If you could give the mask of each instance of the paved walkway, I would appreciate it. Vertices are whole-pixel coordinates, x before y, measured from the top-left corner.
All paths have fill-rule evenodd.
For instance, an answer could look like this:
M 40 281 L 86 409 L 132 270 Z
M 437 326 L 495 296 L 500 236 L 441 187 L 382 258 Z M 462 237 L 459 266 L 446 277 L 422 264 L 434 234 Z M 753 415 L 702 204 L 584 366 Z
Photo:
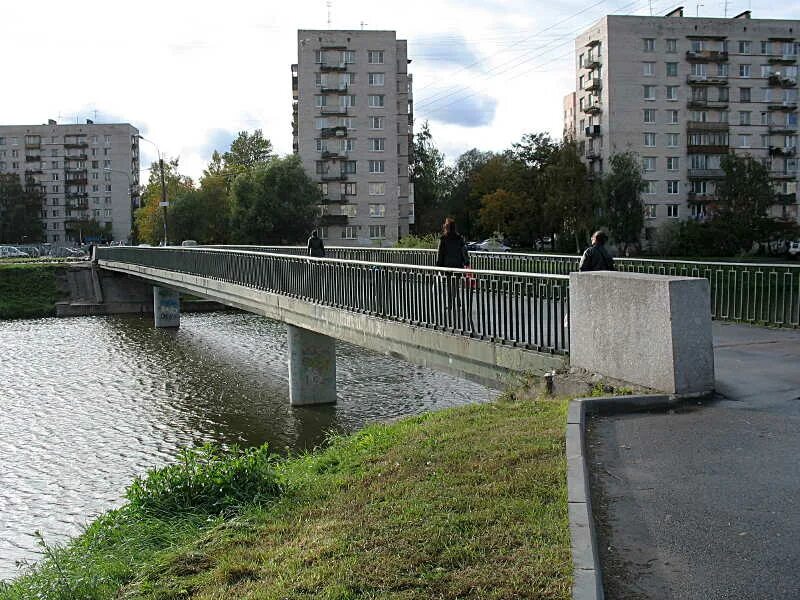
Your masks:
M 595 418 L 590 425 L 589 444 L 594 510 L 599 526 L 599 545 L 607 598 L 772 600 L 800 598 L 800 331 L 768 329 L 714 322 L 715 365 L 718 399 L 667 413 L 625 415 Z

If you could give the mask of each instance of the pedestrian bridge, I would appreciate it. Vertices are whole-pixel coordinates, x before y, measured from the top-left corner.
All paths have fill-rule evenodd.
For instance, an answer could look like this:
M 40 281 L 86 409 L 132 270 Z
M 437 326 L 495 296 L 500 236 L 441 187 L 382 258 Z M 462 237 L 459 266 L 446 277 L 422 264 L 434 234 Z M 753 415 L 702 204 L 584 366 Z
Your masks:
M 566 364 L 569 343 L 565 317 L 568 313 L 568 275 L 477 269 L 465 276 L 463 271 L 420 264 L 401 264 L 379 260 L 361 260 L 350 258 L 311 258 L 290 249 L 247 247 L 103 247 L 95 249 L 99 267 L 141 279 L 155 286 L 156 303 L 166 290 L 202 297 L 286 323 L 289 328 L 290 384 L 292 404 L 335 402 L 335 340 L 341 340 L 436 369 L 447 371 L 495 386 L 504 384 L 517 373 L 541 375 Z

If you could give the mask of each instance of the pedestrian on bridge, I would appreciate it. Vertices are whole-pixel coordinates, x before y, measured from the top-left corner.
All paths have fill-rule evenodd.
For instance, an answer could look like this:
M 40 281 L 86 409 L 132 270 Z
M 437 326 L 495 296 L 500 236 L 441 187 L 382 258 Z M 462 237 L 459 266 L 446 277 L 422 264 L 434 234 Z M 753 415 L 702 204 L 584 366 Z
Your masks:
M 614 264 L 613 259 L 608 251 L 605 247 L 605 243 L 607 240 L 607 236 L 603 231 L 599 230 L 592 235 L 592 244 L 584 253 L 580 261 L 579 267 L 579 271 L 598 271 L 607 270 L 612 271 L 616 270 Z
M 317 230 L 313 230 L 307 244 L 308 251 L 308 255 L 313 257 L 324 258 L 325 254 L 324 244 L 322 240 L 318 236 Z
M 469 266 L 469 257 L 465 242 L 462 236 L 457 233 L 455 220 L 447 217 L 443 225 L 443 234 L 439 240 L 436 266 L 454 269 L 463 269 Z M 447 275 L 446 282 L 447 294 L 446 299 L 447 309 L 451 311 L 455 307 L 461 308 L 460 290 L 462 273 L 454 272 Z

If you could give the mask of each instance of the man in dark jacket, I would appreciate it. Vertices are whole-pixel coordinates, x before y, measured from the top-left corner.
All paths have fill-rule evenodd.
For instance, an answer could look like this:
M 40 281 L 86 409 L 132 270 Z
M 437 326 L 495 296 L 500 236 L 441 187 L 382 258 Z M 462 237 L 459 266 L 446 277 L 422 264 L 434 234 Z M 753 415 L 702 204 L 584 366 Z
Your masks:
M 457 269 L 463 269 L 469 266 L 469 259 L 465 241 L 457 232 L 454 219 L 447 218 L 443 226 L 443 233 L 439 241 L 436 266 Z M 461 273 L 457 272 L 446 275 L 446 287 L 447 293 L 445 301 L 447 310 L 451 311 L 456 307 L 461 308 L 460 285 Z
M 602 231 L 596 231 L 592 237 L 592 245 L 584 252 L 579 265 L 579 271 L 587 271 L 616 270 L 614 264 L 613 259 L 604 246 L 608 236 Z
M 325 257 L 325 251 L 323 241 L 319 238 L 316 230 L 314 230 L 308 240 L 307 249 L 308 247 L 308 254 L 313 257 Z

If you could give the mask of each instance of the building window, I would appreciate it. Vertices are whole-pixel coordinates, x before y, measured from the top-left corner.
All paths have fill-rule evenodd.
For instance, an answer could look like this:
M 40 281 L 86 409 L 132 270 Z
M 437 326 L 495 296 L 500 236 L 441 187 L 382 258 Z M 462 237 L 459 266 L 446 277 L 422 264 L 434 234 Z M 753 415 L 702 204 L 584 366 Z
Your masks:
M 666 86 L 666 99 L 670 101 L 678 101 L 678 86 Z
M 656 123 L 656 109 L 643 109 L 643 123 Z
M 317 228 L 319 236 L 322 239 L 328 239 L 329 231 L 328 227 L 319 227 Z
M 739 67 L 739 76 L 743 78 L 749 78 L 751 75 L 751 65 L 749 64 L 740 64 Z
M 679 180 L 667 180 L 667 194 L 679 194 Z
M 328 195 L 328 184 L 326 183 L 318 183 L 318 188 L 321 195 L 326 196 Z
M 739 102 L 751 102 L 751 88 L 739 88 L 740 96 Z
M 369 107 L 376 108 L 383 108 L 384 104 L 385 96 L 383 95 L 368 95 L 368 101 Z
M 679 111 L 677 110 L 671 109 L 667 111 L 667 124 L 679 124 Z
M 52 173 L 51 176 L 52 181 L 58 181 L 59 179 L 59 174 L 57 173 Z
M 52 185 L 51 188 L 51 192 L 54 193 L 59 193 L 59 185 Z
M 677 53 L 677 39 L 666 39 L 665 41 L 666 47 L 665 51 L 667 52 L 665 53 Z
M 371 182 L 368 184 L 369 196 L 380 196 L 385 195 L 385 182 Z
M 385 165 L 385 160 L 369 160 L 369 173 L 384 173 Z
M 328 172 L 328 166 L 326 162 L 324 161 L 315 161 L 315 173 L 318 174 L 327 174 Z
M 372 203 L 369 206 L 369 217 L 385 217 L 385 204 L 381 203 L 380 204 Z
M 92 187 L 92 192 L 99 192 L 99 185 L 93 184 Z
M 370 151 L 381 152 L 385 150 L 385 138 L 369 138 L 369 147 Z
M 112 136 L 110 135 L 104 135 L 104 143 L 106 146 L 110 145 L 112 140 Z
M 315 63 L 318 64 L 322 64 L 324 61 L 324 54 L 322 50 L 315 50 Z
M 645 172 L 655 171 L 656 165 L 656 157 L 642 157 L 642 170 Z
M 385 77 L 384 73 L 368 73 L 368 82 L 369 86 L 384 86 Z
M 666 76 L 670 77 L 674 77 L 678 75 L 678 62 L 666 62 Z
M 341 235 L 342 239 L 357 239 L 357 226 L 345 226 L 342 230 Z
M 647 76 L 651 77 L 655 75 L 655 62 L 643 62 L 643 76 Z
M 739 135 L 739 147 L 744 148 L 750 148 L 751 146 L 751 135 L 747 134 L 743 134 Z
M 369 50 L 368 53 L 368 64 L 384 64 L 384 51 L 380 50 Z
M 761 54 L 766 55 L 768 55 L 772 54 L 772 46 L 771 42 L 767 41 L 761 41 L 760 44 Z
M 652 132 L 645 132 L 644 135 L 644 147 L 656 147 L 656 133 Z
M 327 97 L 323 95 L 316 95 L 315 98 L 315 106 L 318 107 L 323 107 L 327 106 Z
M 739 111 L 739 125 L 751 125 L 751 111 Z
M 667 170 L 670 171 L 677 171 L 679 168 L 679 157 L 667 157 Z
M 667 216 L 673 218 L 678 218 L 679 214 L 678 210 L 679 206 L 678 204 L 668 204 L 667 207 Z
M 340 187 L 340 191 L 341 195 L 346 196 L 356 196 L 357 187 L 357 183 L 341 183 Z
M 643 52 L 655 52 L 655 38 L 643 38 Z
M 357 170 L 357 161 L 353 160 L 349 160 L 347 161 L 343 161 L 341 167 L 341 173 L 346 174 L 356 174 Z
M 345 64 L 354 64 L 356 61 L 356 51 L 346 50 L 342 54 L 342 59 Z
M 657 214 L 657 205 L 651 204 L 644 204 L 644 215 L 646 219 L 652 219 L 656 218 Z
M 370 239 L 384 239 L 386 231 L 386 225 L 369 225 L 369 233 Z
M 111 192 L 112 190 L 112 185 L 110 184 L 106 184 L 105 187 L 105 191 L 107 192 Z
M 656 194 L 657 182 L 655 181 L 645 180 L 644 182 L 643 180 L 644 190 L 643 194 L 652 195 Z
M 346 204 L 341 206 L 341 213 L 349 218 L 355 218 L 358 213 L 358 204 Z
M 643 85 L 643 98 L 646 100 L 655 100 L 656 98 L 655 85 Z
M 667 139 L 667 147 L 677 147 L 678 145 L 679 138 L 679 134 L 675 133 L 668 133 L 667 135 L 666 133 Z
M 751 54 L 752 46 L 750 41 L 740 40 L 738 43 L 738 53 L 747 55 Z
M 380 130 L 384 129 L 384 117 L 380 116 L 369 116 L 369 128 L 371 129 Z

